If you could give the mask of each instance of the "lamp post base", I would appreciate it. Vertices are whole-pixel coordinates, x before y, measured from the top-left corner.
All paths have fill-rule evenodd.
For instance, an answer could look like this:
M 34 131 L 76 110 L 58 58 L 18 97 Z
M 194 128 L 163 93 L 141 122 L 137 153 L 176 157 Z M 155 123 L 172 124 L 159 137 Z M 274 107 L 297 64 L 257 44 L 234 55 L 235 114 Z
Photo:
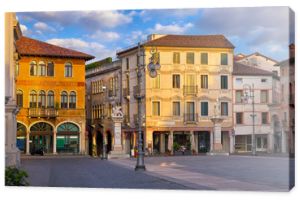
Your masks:
M 145 171 L 146 170 L 145 165 L 136 165 L 135 170 L 136 171 Z

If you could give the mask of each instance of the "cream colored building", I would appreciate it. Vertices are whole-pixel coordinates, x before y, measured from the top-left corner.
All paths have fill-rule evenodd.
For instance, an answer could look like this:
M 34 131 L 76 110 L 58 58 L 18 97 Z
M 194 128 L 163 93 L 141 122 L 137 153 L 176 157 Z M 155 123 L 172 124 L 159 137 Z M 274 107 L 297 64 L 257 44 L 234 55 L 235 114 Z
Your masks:
M 271 72 L 249 66 L 239 63 L 234 63 L 233 72 L 233 84 L 234 96 L 233 100 L 234 120 L 235 140 L 234 144 L 235 152 L 250 152 L 252 149 L 252 135 L 254 130 L 255 144 L 255 148 L 257 152 L 269 152 L 279 151 L 282 145 L 280 139 L 277 135 L 281 133 L 276 126 L 274 131 L 273 123 L 279 123 L 274 121 L 277 116 L 271 105 L 278 105 L 279 99 L 279 95 L 275 93 L 276 89 L 273 84 L 279 81 L 279 77 L 275 75 Z M 249 99 L 245 98 L 247 92 Z M 254 112 L 254 124 L 252 116 Z M 254 95 L 254 105 L 252 101 Z
M 145 97 L 143 100 L 142 105 L 144 148 L 147 154 L 152 154 L 163 153 L 174 154 L 179 153 L 178 148 L 183 146 L 187 149 L 186 154 L 210 151 L 213 145 L 215 150 L 229 152 L 233 122 L 232 97 L 232 75 L 234 50 L 234 46 L 222 35 L 158 35 L 154 34 L 149 36 L 147 41 L 141 44 L 141 51 L 143 55 L 139 61 L 144 64 L 145 70 L 141 79 L 142 93 Z M 117 54 L 122 63 L 122 84 L 123 90 L 122 107 L 126 117 L 122 133 L 129 136 L 124 145 L 127 152 L 136 145 L 137 119 L 137 102 L 135 96 L 137 93 L 137 45 L 130 48 L 118 51 Z M 147 68 L 153 47 L 159 54 L 159 62 L 161 67 L 156 78 L 150 78 Z M 218 112 L 223 120 L 221 127 L 222 134 L 215 136 L 217 140 L 213 143 L 212 137 L 214 125 L 210 119 Z
M 20 153 L 16 145 L 16 138 L 17 128 L 16 115 L 18 112 L 18 108 L 16 104 L 16 94 L 15 75 L 15 71 L 19 57 L 19 56 L 16 50 L 16 42 L 22 35 L 18 21 L 17 21 L 15 13 L 5 13 L 5 166 L 20 166 Z

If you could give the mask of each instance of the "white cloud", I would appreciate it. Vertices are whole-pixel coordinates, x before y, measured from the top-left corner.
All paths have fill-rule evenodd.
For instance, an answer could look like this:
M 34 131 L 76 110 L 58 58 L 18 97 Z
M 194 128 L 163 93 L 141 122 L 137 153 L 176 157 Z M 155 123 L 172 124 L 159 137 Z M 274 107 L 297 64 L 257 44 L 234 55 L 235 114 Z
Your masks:
M 43 22 L 36 22 L 33 26 L 36 30 L 36 32 L 40 33 L 40 34 L 48 32 L 54 32 L 56 31 L 55 28 L 52 27 Z
M 146 34 L 143 32 L 139 30 L 137 31 L 133 31 L 129 34 L 125 36 L 126 38 L 125 40 L 127 44 L 131 44 L 129 45 L 137 43 L 138 41 L 142 41 L 147 39 L 147 34 Z
M 78 24 L 82 27 L 83 26 L 91 30 L 94 30 L 100 27 L 113 28 L 125 24 L 132 22 L 132 17 L 136 14 L 133 12 L 128 13 L 130 14 L 125 14 L 120 11 L 64 11 L 62 12 L 43 12 L 21 13 L 19 14 L 23 19 L 48 22 L 54 23 L 62 27 L 70 25 Z
M 147 30 L 151 33 L 169 34 L 182 34 L 186 32 L 186 31 L 194 26 L 192 23 L 188 23 L 184 25 L 180 26 L 182 25 L 177 24 L 163 25 L 159 23 L 157 23 L 154 28 L 149 29 Z
M 46 41 L 47 42 L 51 44 L 75 50 L 85 53 L 87 53 L 96 57 L 96 59 L 101 59 L 107 57 L 114 57 L 115 55 L 115 51 L 107 48 L 103 45 L 97 42 L 91 42 L 85 41 L 81 39 L 77 38 L 63 38 L 65 39 L 58 38 L 54 38 Z
M 27 26 L 22 24 L 20 24 L 20 27 L 23 35 L 30 35 L 31 31 L 30 33 L 30 30 L 28 30 Z
M 111 41 L 116 40 L 120 38 L 120 35 L 116 32 L 104 32 L 100 30 L 97 31 L 93 34 L 88 36 L 93 39 L 97 39 L 103 41 L 101 40 Z
M 152 19 L 153 19 L 171 18 L 181 19 L 185 17 L 188 17 L 197 15 L 199 13 L 200 9 L 151 9 L 147 10 L 143 10 L 139 12 L 139 16 L 141 17 L 143 21 L 148 21 Z

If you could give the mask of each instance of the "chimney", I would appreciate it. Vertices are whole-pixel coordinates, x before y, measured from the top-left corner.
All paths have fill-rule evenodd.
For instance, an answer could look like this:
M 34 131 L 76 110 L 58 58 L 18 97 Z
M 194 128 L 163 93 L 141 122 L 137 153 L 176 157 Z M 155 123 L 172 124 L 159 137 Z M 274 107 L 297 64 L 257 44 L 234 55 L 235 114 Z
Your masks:
M 167 35 L 159 34 L 151 34 L 147 36 L 147 40 L 149 41 L 154 40 L 165 36 Z

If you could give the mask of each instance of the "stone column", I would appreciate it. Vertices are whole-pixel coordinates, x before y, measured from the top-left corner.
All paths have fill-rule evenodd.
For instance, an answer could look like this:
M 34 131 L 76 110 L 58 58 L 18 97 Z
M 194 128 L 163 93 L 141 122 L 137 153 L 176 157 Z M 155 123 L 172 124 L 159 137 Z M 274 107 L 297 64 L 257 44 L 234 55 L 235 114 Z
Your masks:
M 230 136 L 230 153 L 234 153 L 235 151 L 235 139 L 234 130 L 232 130 Z
M 165 153 L 165 134 L 164 133 L 160 133 L 159 137 L 160 135 L 160 153 Z
M 199 140 L 198 134 L 196 134 L 194 135 L 195 141 L 195 151 L 198 155 L 199 150 L 198 147 L 199 147 L 199 143 L 198 138 Z
M 211 122 L 212 121 L 214 125 L 213 130 L 213 145 L 211 150 L 209 154 L 211 155 L 215 155 L 219 154 L 224 155 L 229 155 L 229 153 L 224 152 L 223 149 L 221 141 L 221 136 L 222 138 L 221 131 L 221 124 L 223 121 L 224 120 L 220 117 L 216 116 L 212 118 L 211 117 Z
M 57 154 L 56 147 L 57 146 L 56 143 L 57 132 L 55 130 L 53 133 L 53 154 Z
M 168 139 L 168 150 L 170 150 L 172 155 L 173 153 L 173 131 L 170 131 L 170 133 Z
M 30 155 L 30 132 L 27 132 L 26 135 L 26 155 Z
M 288 152 L 287 151 L 287 144 L 286 146 L 287 140 L 286 133 L 283 129 L 282 131 L 282 135 L 281 139 L 282 145 L 281 143 L 282 148 L 281 152 L 284 153 Z
M 194 149 L 195 151 L 195 145 L 194 132 L 192 131 L 190 131 L 190 139 L 191 147 L 191 151 L 192 153 Z
M 274 139 L 273 130 L 270 131 L 272 132 L 268 134 L 268 153 L 273 153 L 274 149 Z
M 121 110 L 121 107 L 114 107 L 112 113 L 112 119 L 114 126 L 114 138 L 113 149 L 110 153 L 108 157 L 110 158 L 129 157 L 129 155 L 125 153 L 125 152 L 122 145 L 121 138 L 121 124 L 123 121 L 123 114 Z

